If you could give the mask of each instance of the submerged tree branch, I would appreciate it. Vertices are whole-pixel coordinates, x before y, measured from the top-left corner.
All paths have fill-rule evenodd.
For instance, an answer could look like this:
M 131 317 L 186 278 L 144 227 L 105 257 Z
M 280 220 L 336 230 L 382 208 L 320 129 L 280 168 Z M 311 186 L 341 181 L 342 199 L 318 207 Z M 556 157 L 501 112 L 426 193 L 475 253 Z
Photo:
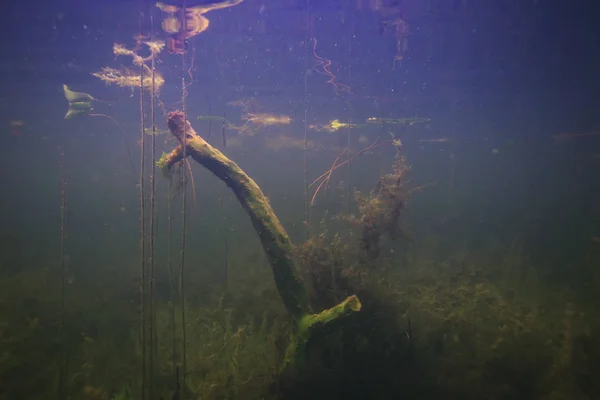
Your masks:
M 174 137 L 178 139 L 180 145 L 169 154 L 164 154 L 156 164 L 160 169 L 167 170 L 176 163 L 182 160 L 183 154 L 182 146 L 184 131 L 186 135 L 186 153 L 224 182 L 233 191 L 241 205 L 247 212 L 258 235 L 272 270 L 276 286 L 286 308 L 296 322 L 296 329 L 287 352 L 286 363 L 293 362 L 297 365 L 304 352 L 298 350 L 303 349 L 307 341 L 320 332 L 322 327 L 344 316 L 360 310 L 361 304 L 356 296 L 351 296 L 335 307 L 313 315 L 310 310 L 306 288 L 292 257 L 292 244 L 288 235 L 259 186 L 236 164 L 198 135 L 182 112 L 176 111 L 169 114 L 168 126 Z

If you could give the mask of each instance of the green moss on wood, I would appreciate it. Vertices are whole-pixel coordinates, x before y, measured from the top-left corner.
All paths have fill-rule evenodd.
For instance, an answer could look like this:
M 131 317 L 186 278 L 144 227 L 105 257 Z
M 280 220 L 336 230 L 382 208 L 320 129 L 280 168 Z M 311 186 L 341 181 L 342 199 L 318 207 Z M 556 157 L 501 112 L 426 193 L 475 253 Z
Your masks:
M 356 296 L 351 296 L 337 306 L 317 314 L 311 314 L 308 302 L 307 292 L 300 274 L 294 263 L 292 255 L 292 245 L 289 237 L 259 186 L 234 162 L 217 149 L 213 147 L 197 134 L 182 112 L 176 111 L 169 115 L 168 125 L 172 134 L 182 143 L 185 135 L 186 153 L 223 181 L 233 191 L 241 205 L 246 210 L 257 233 L 272 269 L 276 286 L 286 308 L 296 322 L 296 329 L 292 335 L 286 356 L 286 366 L 292 364 L 297 366 L 303 357 L 306 344 L 309 340 L 341 317 L 360 310 L 361 304 Z M 165 171 L 183 158 L 183 149 L 181 145 L 168 154 L 163 154 L 156 165 Z

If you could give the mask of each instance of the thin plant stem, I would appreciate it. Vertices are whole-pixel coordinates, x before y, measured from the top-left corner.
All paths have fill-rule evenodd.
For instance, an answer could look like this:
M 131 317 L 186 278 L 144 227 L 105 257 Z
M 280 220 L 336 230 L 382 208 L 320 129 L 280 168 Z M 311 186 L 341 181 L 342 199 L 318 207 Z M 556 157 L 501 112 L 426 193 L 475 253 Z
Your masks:
M 60 156 L 60 245 L 59 250 L 60 272 L 61 281 L 60 285 L 61 311 L 61 324 L 60 328 L 61 332 L 61 360 L 60 371 L 59 388 L 60 400 L 67 400 L 67 390 L 68 362 L 68 357 L 66 331 L 66 278 L 67 272 L 65 258 L 65 241 L 66 237 L 65 232 L 66 226 L 65 222 L 66 217 L 67 197 L 66 191 L 67 183 L 64 150 L 59 146 Z
M 304 168 L 303 172 L 304 186 L 305 212 L 306 230 L 306 239 L 308 240 L 309 235 L 310 213 L 310 207 L 308 199 L 308 193 L 309 189 L 308 182 L 308 106 L 309 102 L 308 95 L 308 49 L 308 43 L 311 19 L 310 8 L 310 0 L 307 0 L 306 28 L 304 41 L 305 51 L 305 55 L 304 59 L 305 63 L 304 86 L 304 96 L 305 100 L 304 109 L 304 143 L 303 156 Z
M 345 165 L 349 162 L 353 160 L 364 153 L 378 147 L 391 143 L 391 141 L 384 142 L 379 144 L 380 137 L 378 137 L 373 144 L 365 148 L 364 148 L 354 155 L 350 157 L 344 161 L 338 164 L 333 166 L 330 170 L 328 170 L 315 179 L 309 186 L 309 189 L 321 180 L 321 179 L 325 178 L 330 174 L 332 170 L 335 170 Z
M 115 124 L 119 130 L 121 136 L 125 145 L 125 146 L 132 169 L 133 174 L 135 175 L 135 165 L 133 161 L 133 156 L 124 131 L 118 122 L 113 118 L 105 114 L 93 113 L 89 113 L 88 116 L 95 117 L 100 117 L 105 118 L 109 120 Z
M 156 325 L 156 304 L 155 281 L 156 253 L 155 248 L 156 226 L 155 194 L 156 144 L 156 121 L 155 117 L 156 103 L 155 60 L 154 55 L 151 59 L 151 122 L 152 126 L 151 153 L 150 192 L 150 258 L 149 262 L 150 266 L 149 299 L 150 316 L 149 331 L 149 341 L 150 345 L 149 360 L 149 377 L 151 388 L 151 393 L 154 393 L 154 379 L 155 360 L 157 348 Z M 151 21 L 151 28 L 153 31 L 153 19 L 151 13 L 150 17 Z
M 180 264 L 179 285 L 181 309 L 182 339 L 182 376 L 181 380 L 182 384 L 182 394 L 183 400 L 187 400 L 187 331 L 186 318 L 185 295 L 185 264 L 186 242 L 186 197 L 187 188 L 186 169 L 182 167 L 182 186 L 181 219 L 181 247 Z M 182 141 L 182 150 L 183 160 L 187 159 L 187 112 L 186 107 L 187 87 L 184 74 L 181 79 L 182 97 L 182 110 L 184 114 L 184 129 Z M 186 54 L 184 50 L 182 57 L 182 70 L 190 76 L 190 85 L 192 84 L 191 65 L 188 70 L 186 67 Z M 187 21 L 184 17 L 182 31 L 187 32 Z M 186 1 L 184 0 L 183 5 L 183 11 L 186 7 Z
M 177 387 L 178 383 L 178 364 L 177 341 L 177 332 L 175 312 L 176 296 L 177 291 L 175 286 L 173 277 L 172 252 L 172 205 L 173 179 L 172 175 L 169 175 L 169 184 L 167 204 L 168 211 L 167 230 L 168 243 L 167 244 L 167 268 L 169 283 L 171 294 L 170 310 L 171 316 L 171 324 L 173 345 L 172 352 L 172 358 L 174 377 L 174 386 Z
M 145 129 L 144 106 L 144 68 L 140 67 L 140 113 L 141 135 L 140 143 L 141 147 L 139 184 L 140 192 L 140 240 L 139 244 L 140 248 L 140 299 L 141 333 L 142 370 L 141 393 L 141 398 L 145 400 L 147 396 L 147 363 L 146 310 L 146 295 L 145 291 L 146 279 L 146 263 L 145 256 L 146 252 L 145 245 L 146 236 L 145 229 L 145 152 Z

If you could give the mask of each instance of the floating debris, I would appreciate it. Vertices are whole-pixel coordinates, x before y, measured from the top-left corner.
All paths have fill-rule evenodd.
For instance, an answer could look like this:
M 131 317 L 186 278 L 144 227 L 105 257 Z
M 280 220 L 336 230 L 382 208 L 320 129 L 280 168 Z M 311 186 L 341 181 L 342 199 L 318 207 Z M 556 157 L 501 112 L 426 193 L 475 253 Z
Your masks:
M 421 139 L 420 142 L 423 143 L 443 143 L 452 142 L 453 140 L 452 138 L 446 137 L 441 137 L 443 138 L 439 138 Z
M 170 133 L 170 131 L 166 129 L 157 129 L 153 130 L 153 128 L 145 128 L 144 131 L 145 134 L 152 135 L 156 135 L 156 136 L 165 134 Z
M 226 122 L 228 121 L 223 117 L 221 116 L 198 116 L 197 118 L 198 120 L 207 121 Z
M 432 121 L 430 118 L 387 118 L 371 117 L 367 119 L 367 123 L 376 124 L 397 124 L 409 126 L 419 123 L 424 123 Z

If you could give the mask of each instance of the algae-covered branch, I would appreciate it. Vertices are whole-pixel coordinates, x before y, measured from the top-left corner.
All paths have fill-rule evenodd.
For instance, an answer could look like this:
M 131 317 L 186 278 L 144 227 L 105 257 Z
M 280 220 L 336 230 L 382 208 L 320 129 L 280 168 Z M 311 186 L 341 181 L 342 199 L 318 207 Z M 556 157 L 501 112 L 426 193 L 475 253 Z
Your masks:
M 169 114 L 168 124 L 170 131 L 180 144 L 175 150 L 162 156 L 157 165 L 164 170 L 182 160 L 183 155 L 182 142 L 186 144 L 185 154 L 190 156 L 224 182 L 234 193 L 238 200 L 249 216 L 269 261 L 277 288 L 287 310 L 296 321 L 297 331 L 292 341 L 293 349 L 288 349 L 288 355 L 294 359 L 299 355 L 296 350 L 302 348 L 315 331 L 314 327 L 328 324 L 341 317 L 360 310 L 361 306 L 358 298 L 352 296 L 330 310 L 326 310 L 318 314 L 311 314 L 306 288 L 292 257 L 292 244 L 288 235 L 259 186 L 234 162 L 217 149 L 213 147 L 197 134 L 182 112 L 176 111 Z

